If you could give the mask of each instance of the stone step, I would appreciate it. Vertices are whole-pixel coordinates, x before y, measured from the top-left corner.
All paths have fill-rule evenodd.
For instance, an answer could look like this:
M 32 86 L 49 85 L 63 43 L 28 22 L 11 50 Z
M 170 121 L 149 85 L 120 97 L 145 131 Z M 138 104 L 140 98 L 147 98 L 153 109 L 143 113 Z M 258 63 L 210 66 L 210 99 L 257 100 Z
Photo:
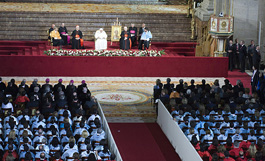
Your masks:
M 46 30 L 50 28 L 50 24 L 53 24 L 50 22 L 42 23 L 34 22 L 30 23 L 26 22 L 1 22 L 0 25 L 0 27 L 8 27 L 6 28 L 15 27 L 42 27 L 46 29 Z M 152 28 L 183 28 L 190 27 L 190 23 L 168 24 L 157 24 L 153 23 L 155 24 L 146 24 L 147 27 L 151 29 Z M 89 27 L 101 28 L 99 27 L 106 28 L 111 27 L 112 24 L 106 23 L 78 23 L 78 24 L 80 27 L 80 29 L 81 31 L 85 29 L 85 30 L 91 28 Z M 77 23 L 73 23 L 75 24 L 67 25 L 65 26 L 69 29 L 67 30 L 74 30 L 75 26 L 77 25 Z M 135 26 L 139 28 L 140 25 Z M 60 25 L 56 26 L 59 27 L 59 26 Z M 69 26 L 71 27 L 68 27 Z
M 25 31 L 21 32 L 5 31 L 1 31 L 0 29 L 0 35 L 6 35 L 10 36 L 12 35 L 16 36 L 17 34 L 17 36 L 22 35 L 20 36 L 27 35 L 35 35 L 44 36 L 48 37 L 47 33 L 35 31 Z M 168 32 L 164 33 L 160 32 L 152 32 L 153 37 L 156 38 L 154 37 L 167 36 L 172 36 L 173 33 L 175 37 L 177 34 L 178 36 L 181 35 L 186 35 L 187 33 L 189 34 L 190 32 L 178 32 L 180 33 L 172 32 Z M 90 37 L 94 37 L 94 32 L 83 32 L 83 35 L 86 36 Z M 107 35 L 111 36 L 110 32 L 107 32 Z
M 19 26 L 21 27 L 15 26 L 10 26 L 9 29 L 10 31 L 14 31 L 18 32 L 25 31 L 25 32 L 30 31 L 46 32 L 48 30 L 47 26 L 39 27 L 38 28 L 30 26 L 29 27 Z M 190 32 L 190 28 L 172 28 L 169 30 L 168 28 L 162 27 L 151 27 L 150 29 L 152 33 L 159 32 L 171 32 L 169 33 L 176 32 Z M 91 32 L 93 33 L 98 30 L 101 26 L 96 26 L 98 27 L 93 26 L 92 27 L 86 28 L 86 32 Z M 111 31 L 111 27 L 109 26 L 110 27 L 105 27 L 104 30 L 105 31 L 108 33 L 112 32 Z M 74 29 L 74 26 L 70 26 L 66 28 L 68 28 L 68 32 L 70 33 L 73 31 L 69 29 Z M 5 31 L 7 30 L 2 30 L 0 27 L 0 31 Z M 139 32 L 139 27 L 138 30 Z
M 159 5 L 164 5 L 168 3 L 166 2 L 160 2 L 157 0 L 40 0 L 23 0 L 23 2 L 44 3 L 86 3 L 103 4 L 142 4 Z M 21 2 L 21 0 L 4 0 L 7 2 Z
M 37 13 L 33 12 L 29 13 L 21 12 L 1 12 L 0 15 L 3 18 L 22 17 L 35 18 L 39 18 L 40 16 L 43 18 L 53 18 L 51 17 L 58 18 L 81 18 L 86 19 L 93 18 L 102 19 L 100 18 L 107 19 L 105 18 L 111 19 L 115 19 L 115 22 L 117 17 L 120 19 L 124 18 L 127 19 L 148 19 L 152 18 L 161 19 L 171 19 L 186 18 L 186 14 L 155 14 L 157 13 L 151 14 L 144 14 L 140 13 L 136 14 L 128 13 L 129 14 L 109 13 L 58 13 L 54 12 L 50 13 Z
M 190 37 L 191 33 L 190 28 L 190 18 L 185 18 L 184 14 L 179 15 L 169 14 L 113 14 L 93 13 L 89 14 L 71 13 L 64 14 L 48 13 L 40 13 L 6 12 L 0 14 L 0 40 L 47 40 L 47 31 L 54 22 L 58 28 L 61 22 L 64 22 L 68 30 L 69 34 L 74 30 L 76 25 L 80 25 L 80 30 L 83 32 L 85 40 L 94 40 L 94 35 L 95 31 L 102 27 L 103 27 L 110 39 L 111 31 L 111 27 L 117 16 L 122 16 L 119 19 L 122 25 L 126 25 L 130 26 L 130 23 L 135 23 L 135 26 L 139 28 L 142 23 L 146 23 L 146 25 L 151 31 L 153 35 L 153 41 L 190 41 Z
M 41 21 L 40 20 L 39 18 L 27 18 L 18 17 L 14 18 L 0 18 L 0 22 L 10 21 L 17 22 L 50 22 L 64 22 L 65 24 L 70 23 L 79 23 L 86 22 L 90 23 L 91 22 L 100 23 L 105 22 L 103 23 L 114 24 L 112 23 L 116 20 L 112 19 L 84 19 L 86 20 L 81 19 L 77 19 L 61 18 L 42 18 Z M 154 24 L 158 23 L 161 24 L 166 24 L 185 23 L 190 23 L 189 19 L 185 19 L 183 18 L 181 19 L 163 19 L 165 20 L 157 19 L 145 19 L 144 23 L 145 22 L 147 24 L 151 23 Z M 129 19 L 120 19 L 121 24 L 128 24 L 133 23 L 133 21 Z M 135 22 L 137 21 L 136 19 Z
M 0 40 L 31 40 L 47 40 L 47 36 L 31 35 L 0 35 Z M 187 41 L 187 42 L 191 41 L 190 36 L 172 36 L 172 35 L 168 37 L 166 36 L 160 37 L 152 40 L 152 41 L 157 42 L 183 42 Z M 95 39 L 92 37 L 84 36 L 84 40 L 87 41 L 92 41 Z M 109 37 L 108 40 L 109 41 L 110 41 Z

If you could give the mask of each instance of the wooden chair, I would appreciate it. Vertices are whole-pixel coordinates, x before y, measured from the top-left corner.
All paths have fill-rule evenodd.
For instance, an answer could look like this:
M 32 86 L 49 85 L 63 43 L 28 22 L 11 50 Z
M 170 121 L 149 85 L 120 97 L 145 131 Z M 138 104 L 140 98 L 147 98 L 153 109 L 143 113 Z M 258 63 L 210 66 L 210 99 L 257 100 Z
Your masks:
M 231 114 L 223 114 L 223 117 L 227 116 L 227 117 Z
M 37 110 L 40 108 L 38 107 L 31 107 L 29 108 L 30 112 L 30 115 L 31 117 L 35 115 Z
M 219 140 L 220 145 L 222 143 L 226 143 L 226 140 Z
M 20 141 L 20 145 L 26 144 L 27 143 L 21 142 Z M 29 145 L 31 145 L 31 142 L 28 142 Z
M 66 157 L 66 161 L 69 159 L 75 159 L 72 157 Z
M 256 140 L 247 140 L 250 142 L 255 144 L 256 142 Z
M 50 154 L 51 157 L 54 153 L 59 152 L 60 154 L 60 150 L 50 150 L 49 154 Z
M 88 159 L 88 157 L 82 157 L 81 160 L 83 161 L 87 161 Z
M 111 158 L 109 156 L 105 156 L 100 158 L 103 160 L 109 160 Z
M 12 109 L 2 109 L 4 116 L 7 116 L 9 112 L 10 114 L 12 111 Z

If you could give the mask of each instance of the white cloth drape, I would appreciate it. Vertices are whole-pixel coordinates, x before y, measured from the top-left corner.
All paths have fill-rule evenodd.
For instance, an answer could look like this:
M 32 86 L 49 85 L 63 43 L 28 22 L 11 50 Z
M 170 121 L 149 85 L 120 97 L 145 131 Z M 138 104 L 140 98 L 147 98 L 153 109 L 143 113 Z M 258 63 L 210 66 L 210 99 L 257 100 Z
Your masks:
M 99 30 L 97 30 L 95 34 L 95 40 L 96 38 L 95 45 L 95 50 L 103 50 L 107 49 L 107 35 L 105 31 L 102 31 L 102 32 Z

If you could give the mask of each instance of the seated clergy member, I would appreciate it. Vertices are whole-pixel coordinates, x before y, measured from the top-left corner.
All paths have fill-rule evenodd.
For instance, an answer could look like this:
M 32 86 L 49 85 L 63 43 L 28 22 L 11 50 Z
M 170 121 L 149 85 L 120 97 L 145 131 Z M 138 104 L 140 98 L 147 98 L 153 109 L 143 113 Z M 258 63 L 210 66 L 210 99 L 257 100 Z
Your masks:
M 127 26 L 124 26 L 124 30 L 122 32 L 120 36 L 121 36 L 120 41 L 120 48 L 124 50 L 127 50 L 131 48 L 131 40 L 129 32 L 126 30 L 128 30 Z
M 141 40 L 138 47 L 140 51 L 142 48 L 142 44 L 144 44 L 144 50 L 148 49 L 149 47 L 150 39 L 152 38 L 152 34 L 151 33 L 148 29 L 149 28 L 145 28 L 144 31 L 141 36 L 140 40 Z
M 77 24 L 76 28 L 72 33 L 72 48 L 75 49 L 81 49 L 83 46 L 83 38 L 82 40 L 83 35 L 81 31 L 80 32 L 79 27 Z
M 60 46 L 60 49 L 63 43 L 63 40 L 62 40 L 60 35 L 58 31 L 58 28 L 55 28 L 50 34 L 50 36 L 53 40 L 53 46 Z
M 107 49 L 107 35 L 105 31 L 102 29 L 104 28 L 100 28 L 100 29 L 96 31 L 95 36 L 96 41 L 95 42 L 95 50 L 103 50 Z
M 59 29 L 59 32 L 64 42 L 64 45 L 66 45 L 70 43 L 70 35 L 69 37 L 67 29 L 64 24 L 65 23 L 62 23 Z

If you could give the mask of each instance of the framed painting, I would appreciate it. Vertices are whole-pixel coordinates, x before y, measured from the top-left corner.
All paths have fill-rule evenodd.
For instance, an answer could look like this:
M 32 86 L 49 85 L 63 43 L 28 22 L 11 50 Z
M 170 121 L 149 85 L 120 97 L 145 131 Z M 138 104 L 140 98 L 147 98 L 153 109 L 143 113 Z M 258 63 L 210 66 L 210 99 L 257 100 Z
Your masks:
M 112 26 L 111 35 L 111 41 L 115 42 L 113 41 L 119 41 L 120 40 L 120 36 L 122 27 L 120 26 Z

